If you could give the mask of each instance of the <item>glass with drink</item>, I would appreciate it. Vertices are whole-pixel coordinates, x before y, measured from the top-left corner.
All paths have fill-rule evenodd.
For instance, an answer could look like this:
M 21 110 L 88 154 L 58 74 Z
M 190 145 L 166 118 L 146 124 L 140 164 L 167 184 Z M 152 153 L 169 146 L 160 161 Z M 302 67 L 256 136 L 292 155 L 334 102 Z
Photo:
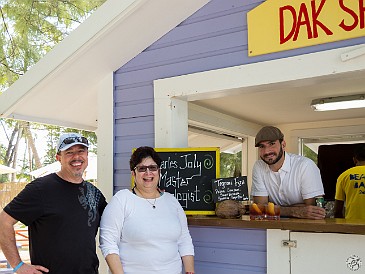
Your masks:
M 265 206 L 265 215 L 266 219 L 271 220 L 280 220 L 280 206 L 278 205 L 273 205 L 275 204 L 270 202 L 266 205 Z
M 251 203 L 249 209 L 250 216 L 250 220 L 263 220 L 265 217 L 265 205 L 261 204 Z

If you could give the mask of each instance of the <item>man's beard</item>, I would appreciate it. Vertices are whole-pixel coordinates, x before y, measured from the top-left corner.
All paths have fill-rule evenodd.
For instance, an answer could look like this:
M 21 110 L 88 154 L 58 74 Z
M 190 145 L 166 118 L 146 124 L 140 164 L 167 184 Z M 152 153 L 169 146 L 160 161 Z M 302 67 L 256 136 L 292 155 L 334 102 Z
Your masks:
M 73 176 L 80 178 L 82 178 L 82 177 L 84 173 L 84 171 L 77 171 L 79 172 L 75 172 L 74 171 Z
M 276 158 L 271 159 L 267 160 L 265 160 L 265 155 L 262 157 L 261 158 L 265 163 L 269 165 L 273 165 L 277 163 L 283 156 L 284 152 L 282 147 L 280 147 L 280 149 L 279 153 Z

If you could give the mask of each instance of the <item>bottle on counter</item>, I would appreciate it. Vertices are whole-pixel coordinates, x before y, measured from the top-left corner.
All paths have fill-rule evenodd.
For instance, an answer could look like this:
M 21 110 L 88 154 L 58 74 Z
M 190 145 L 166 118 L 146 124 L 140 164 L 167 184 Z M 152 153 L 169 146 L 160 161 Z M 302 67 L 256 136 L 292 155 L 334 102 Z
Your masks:
M 322 196 L 317 196 L 319 197 L 315 197 L 315 200 L 316 206 L 323 208 L 324 208 L 324 202 L 325 204 L 324 197 Z

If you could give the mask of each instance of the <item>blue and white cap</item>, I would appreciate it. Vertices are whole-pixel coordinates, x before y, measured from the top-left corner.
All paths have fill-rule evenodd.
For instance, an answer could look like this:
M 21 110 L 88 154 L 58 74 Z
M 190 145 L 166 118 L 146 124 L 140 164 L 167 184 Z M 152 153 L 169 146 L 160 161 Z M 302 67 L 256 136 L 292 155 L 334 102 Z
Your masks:
M 89 144 L 88 139 L 77 133 L 66 133 L 61 135 L 58 144 L 58 151 L 64 151 L 75 145 L 82 145 L 88 148 L 89 146 Z

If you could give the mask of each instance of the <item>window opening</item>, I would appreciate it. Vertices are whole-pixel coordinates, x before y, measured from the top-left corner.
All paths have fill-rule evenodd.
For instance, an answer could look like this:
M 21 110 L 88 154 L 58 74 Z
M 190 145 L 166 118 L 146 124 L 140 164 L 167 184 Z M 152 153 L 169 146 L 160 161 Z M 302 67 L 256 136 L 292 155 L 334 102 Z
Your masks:
M 240 176 L 246 172 L 242 172 L 245 163 L 243 163 L 242 154 L 243 144 L 245 140 L 244 138 L 235 136 L 221 132 L 200 128 L 193 126 L 189 126 L 188 131 L 188 147 L 220 147 L 220 177 L 223 178 L 232 177 L 236 177 Z

